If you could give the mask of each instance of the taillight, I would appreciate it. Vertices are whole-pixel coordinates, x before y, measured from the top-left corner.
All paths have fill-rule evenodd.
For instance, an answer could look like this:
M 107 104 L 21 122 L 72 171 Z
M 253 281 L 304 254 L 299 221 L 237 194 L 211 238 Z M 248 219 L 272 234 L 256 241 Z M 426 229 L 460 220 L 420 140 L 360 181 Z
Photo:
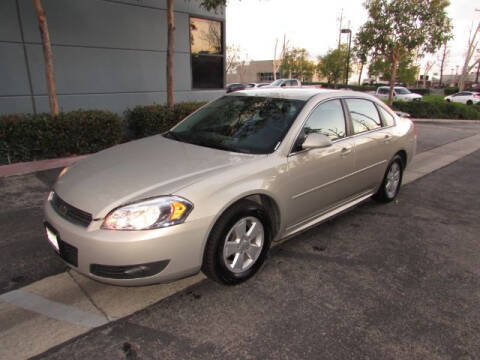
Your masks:
M 480 94 L 473 94 L 473 97 L 476 98 L 480 98 Z

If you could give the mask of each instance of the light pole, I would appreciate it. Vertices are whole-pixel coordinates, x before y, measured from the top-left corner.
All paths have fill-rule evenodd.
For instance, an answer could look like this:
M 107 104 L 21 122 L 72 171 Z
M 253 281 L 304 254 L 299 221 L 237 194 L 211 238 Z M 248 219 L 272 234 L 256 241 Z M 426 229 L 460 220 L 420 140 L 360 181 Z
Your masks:
M 351 52 L 351 33 L 352 35 L 351 29 L 341 29 L 341 33 L 348 33 L 349 35 L 348 48 L 346 64 L 346 68 L 345 85 L 348 86 L 349 72 L 350 50 Z

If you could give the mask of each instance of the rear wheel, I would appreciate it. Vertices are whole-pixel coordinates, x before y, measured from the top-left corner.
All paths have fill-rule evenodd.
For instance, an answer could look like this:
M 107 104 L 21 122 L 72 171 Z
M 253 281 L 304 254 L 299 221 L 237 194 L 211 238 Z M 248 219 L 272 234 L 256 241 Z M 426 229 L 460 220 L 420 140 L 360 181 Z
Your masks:
M 451 102 L 451 100 L 449 99 L 445 100 L 448 102 Z
M 263 208 L 256 202 L 244 199 L 238 202 L 231 207 L 222 215 L 214 226 L 208 239 L 205 250 L 202 269 L 206 276 L 213 280 L 224 284 L 233 285 L 243 282 L 254 275 L 265 261 L 271 240 L 270 222 L 267 214 Z
M 468 100 L 466 104 L 469 105 L 473 105 L 473 101 L 472 100 Z
M 403 176 L 403 163 L 402 158 L 397 154 L 391 161 L 388 167 L 383 180 L 382 184 L 377 193 L 373 195 L 373 199 L 377 201 L 386 203 L 394 200 L 399 193 Z

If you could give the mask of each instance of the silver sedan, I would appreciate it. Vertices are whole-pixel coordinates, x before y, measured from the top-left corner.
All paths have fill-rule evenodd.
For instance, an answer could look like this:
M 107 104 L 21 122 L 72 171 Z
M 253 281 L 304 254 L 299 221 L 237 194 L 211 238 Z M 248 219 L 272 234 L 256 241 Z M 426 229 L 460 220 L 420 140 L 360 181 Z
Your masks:
M 240 91 L 220 98 L 204 106 L 166 133 L 119 145 L 92 155 L 62 172 L 45 205 L 45 226 L 48 239 L 59 256 L 72 268 L 99 281 L 120 285 L 139 285 L 170 281 L 202 271 L 210 278 L 225 284 L 238 284 L 256 273 L 264 262 L 271 243 L 299 233 L 371 197 L 380 202 L 391 202 L 399 192 L 403 173 L 416 152 L 416 134 L 413 122 L 399 117 L 375 97 L 351 91 L 310 89 L 261 89 Z

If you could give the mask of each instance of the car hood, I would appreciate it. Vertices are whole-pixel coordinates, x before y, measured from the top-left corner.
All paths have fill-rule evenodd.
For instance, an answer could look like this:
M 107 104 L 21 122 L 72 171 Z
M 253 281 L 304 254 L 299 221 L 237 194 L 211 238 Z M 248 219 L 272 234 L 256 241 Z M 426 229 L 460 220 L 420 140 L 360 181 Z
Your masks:
M 169 195 L 193 182 L 220 170 L 254 159 L 259 156 L 236 153 L 199 146 L 167 139 L 161 135 L 151 137 L 119 145 L 92 155 L 72 166 L 55 184 L 54 190 L 62 199 L 71 205 L 92 214 L 93 218 L 103 218 L 114 208 L 127 203 L 149 197 L 163 195 Z

